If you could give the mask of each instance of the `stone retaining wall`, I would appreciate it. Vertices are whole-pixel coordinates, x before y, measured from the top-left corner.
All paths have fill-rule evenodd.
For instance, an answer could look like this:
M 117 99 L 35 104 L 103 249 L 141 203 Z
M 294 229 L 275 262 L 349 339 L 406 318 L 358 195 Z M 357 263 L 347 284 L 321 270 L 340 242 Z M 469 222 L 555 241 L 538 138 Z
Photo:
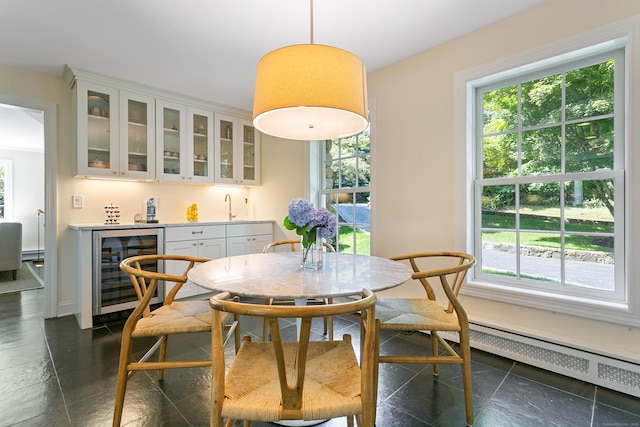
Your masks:
M 596 263 L 609 264 L 614 264 L 614 260 L 612 254 L 608 253 L 592 251 L 588 251 L 566 250 L 566 255 L 565 259 L 575 261 Z M 552 258 L 559 259 L 561 255 L 560 249 L 543 247 L 521 246 L 520 254 L 524 256 L 532 256 L 544 258 Z M 516 250 L 515 245 L 487 242 L 483 242 L 483 249 L 495 250 L 513 254 Z

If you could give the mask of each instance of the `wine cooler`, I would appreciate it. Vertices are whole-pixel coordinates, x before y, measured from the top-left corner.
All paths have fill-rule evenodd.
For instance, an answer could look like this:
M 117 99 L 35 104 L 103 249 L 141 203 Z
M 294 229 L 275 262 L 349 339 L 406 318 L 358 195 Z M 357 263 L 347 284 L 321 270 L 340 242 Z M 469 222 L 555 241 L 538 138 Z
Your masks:
M 120 269 L 119 265 L 122 260 L 133 256 L 163 253 L 163 228 L 139 228 L 137 229 L 99 230 L 93 231 L 93 316 L 100 316 L 134 308 L 137 304 L 138 300 L 129 276 Z M 155 297 L 151 300 L 151 304 L 161 303 L 164 298 L 164 282 L 159 282 Z M 162 262 L 153 261 L 142 267 L 146 270 L 160 272 L 165 271 Z

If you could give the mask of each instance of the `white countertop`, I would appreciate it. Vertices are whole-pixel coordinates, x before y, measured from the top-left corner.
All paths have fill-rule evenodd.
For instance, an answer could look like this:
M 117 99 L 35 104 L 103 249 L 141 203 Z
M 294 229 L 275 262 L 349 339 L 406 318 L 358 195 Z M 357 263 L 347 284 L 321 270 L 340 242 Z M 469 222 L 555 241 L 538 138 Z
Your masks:
M 169 227 L 192 226 L 221 225 L 244 224 L 273 223 L 275 222 L 272 220 L 252 220 L 248 221 L 238 220 L 232 221 L 202 221 L 190 222 L 186 221 L 150 223 L 126 222 L 122 222 L 118 224 L 90 223 L 76 224 L 69 224 L 69 228 L 76 230 L 105 230 L 122 229 L 145 228 L 160 228 Z

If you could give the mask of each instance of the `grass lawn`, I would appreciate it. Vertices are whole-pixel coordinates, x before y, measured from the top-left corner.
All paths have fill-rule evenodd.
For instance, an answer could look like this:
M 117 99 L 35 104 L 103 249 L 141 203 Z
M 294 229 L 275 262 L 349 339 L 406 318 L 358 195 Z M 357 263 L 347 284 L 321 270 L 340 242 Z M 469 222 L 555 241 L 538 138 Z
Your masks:
M 557 209 L 531 208 L 520 211 L 525 214 L 539 216 L 539 218 L 521 217 L 520 222 L 520 230 L 531 230 L 531 232 L 521 231 L 520 236 L 520 243 L 525 246 L 534 246 L 560 248 L 560 223 L 557 217 Z M 565 249 L 612 252 L 609 238 L 598 236 L 590 236 L 567 234 L 565 238 Z M 599 221 L 611 221 L 611 214 L 605 209 L 566 208 L 566 218 L 573 219 Z M 499 215 L 483 214 L 483 228 L 515 229 L 515 215 L 504 215 L 514 211 L 501 211 Z M 566 232 L 613 233 L 613 223 L 597 223 L 593 224 L 566 222 L 565 227 Z M 500 231 L 492 232 L 486 230 L 483 234 L 483 241 L 508 244 L 515 244 L 515 232 Z M 558 234 L 552 233 L 536 233 L 537 230 L 546 232 L 558 231 Z
M 346 226 L 341 226 L 339 232 L 339 238 L 340 244 L 338 250 L 341 253 L 354 253 L 353 246 L 353 238 L 354 228 Z M 356 230 L 356 249 L 355 253 L 363 255 L 370 255 L 370 234 L 360 230 Z

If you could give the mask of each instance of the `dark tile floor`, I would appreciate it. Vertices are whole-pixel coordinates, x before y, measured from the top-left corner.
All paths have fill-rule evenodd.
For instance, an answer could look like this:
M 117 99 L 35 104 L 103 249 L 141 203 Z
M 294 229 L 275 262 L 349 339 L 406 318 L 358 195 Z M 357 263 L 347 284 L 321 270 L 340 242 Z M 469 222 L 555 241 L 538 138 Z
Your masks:
M 111 426 L 121 323 L 101 324 L 90 330 L 79 330 L 74 317 L 43 320 L 43 290 L 0 295 L 0 426 Z M 478 351 L 473 351 L 473 382 L 475 425 L 491 427 L 522 426 L 640 426 L 640 399 L 635 398 Z M 464 411 L 459 367 L 442 366 L 439 378 L 434 378 L 429 366 L 385 364 L 381 368 L 377 427 L 435 426 L 464 426 Z M 131 379 L 126 396 L 123 423 L 130 426 L 208 426 L 209 371 L 204 369 L 169 370 L 160 384 L 153 373 L 139 373 Z M 192 357 L 208 356 L 208 335 L 203 334 L 195 338 L 172 339 L 171 350 L 190 353 Z M 388 333 L 382 337 L 384 350 L 429 345 L 424 336 Z M 357 318 L 337 318 L 335 325 L 337 334 L 347 332 L 358 337 Z M 262 325 L 245 321 L 242 332 L 258 334 Z M 324 427 L 345 426 L 344 419 L 325 421 Z M 272 424 L 251 423 L 258 427 Z

